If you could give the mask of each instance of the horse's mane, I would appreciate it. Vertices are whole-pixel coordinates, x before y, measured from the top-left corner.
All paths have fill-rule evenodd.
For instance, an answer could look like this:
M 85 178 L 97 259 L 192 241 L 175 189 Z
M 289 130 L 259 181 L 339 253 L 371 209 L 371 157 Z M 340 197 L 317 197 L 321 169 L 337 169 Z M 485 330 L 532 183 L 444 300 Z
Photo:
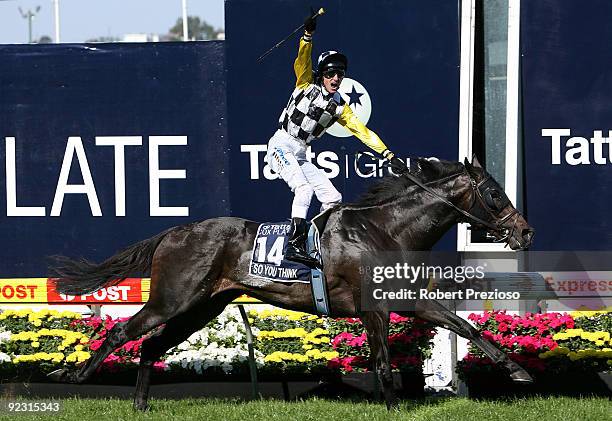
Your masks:
M 358 200 L 350 205 L 363 206 L 371 206 L 380 204 L 396 197 L 402 193 L 408 188 L 415 184 L 404 176 L 396 177 L 388 175 L 372 185 Z M 459 173 L 463 169 L 463 165 L 459 162 L 435 160 L 430 160 L 423 158 L 411 159 L 411 174 L 424 183 L 428 183 L 437 180 Z

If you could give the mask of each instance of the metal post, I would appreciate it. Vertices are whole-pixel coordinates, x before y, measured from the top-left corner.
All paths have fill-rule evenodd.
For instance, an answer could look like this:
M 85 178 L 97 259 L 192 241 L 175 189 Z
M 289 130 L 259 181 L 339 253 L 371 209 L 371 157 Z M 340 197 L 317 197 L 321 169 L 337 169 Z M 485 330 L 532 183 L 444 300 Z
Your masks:
M 32 22 L 34 18 L 39 11 L 41 6 L 37 6 L 37 7 L 33 13 L 30 9 L 25 14 L 23 11 L 20 6 L 19 8 L 18 8 L 21 14 L 24 19 L 28 19 L 28 24 L 29 34 L 28 43 L 32 44 Z
M 60 26 L 59 5 L 59 0 L 53 0 L 54 7 L 55 27 L 55 43 L 60 43 Z
M 188 26 L 187 5 L 187 0 L 182 0 L 182 10 L 183 30 L 183 41 L 187 41 L 189 40 L 188 35 Z
M 257 375 L 257 370 L 254 352 L 253 340 L 253 336 L 246 312 L 243 305 L 238 305 L 238 308 L 242 317 L 245 328 L 247 343 L 249 354 L 249 367 L 251 380 L 252 392 L 252 398 L 255 399 L 259 398 Z

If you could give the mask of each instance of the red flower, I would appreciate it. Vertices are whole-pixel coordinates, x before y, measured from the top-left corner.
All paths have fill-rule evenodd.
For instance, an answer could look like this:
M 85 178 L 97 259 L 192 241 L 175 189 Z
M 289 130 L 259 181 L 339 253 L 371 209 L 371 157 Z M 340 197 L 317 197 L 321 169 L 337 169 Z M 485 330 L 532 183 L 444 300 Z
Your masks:
M 410 320 L 408 317 L 401 316 L 395 313 L 391 312 L 390 315 L 390 322 L 393 323 L 401 323 L 406 322 Z
M 338 347 L 337 346 L 343 342 L 351 340 L 354 336 L 352 333 L 347 332 L 343 332 L 333 338 L 331 342 L 334 349 Z
M 366 333 L 362 333 L 360 336 L 356 336 L 353 338 L 347 341 L 347 345 L 354 347 L 359 347 L 363 345 L 367 338 Z

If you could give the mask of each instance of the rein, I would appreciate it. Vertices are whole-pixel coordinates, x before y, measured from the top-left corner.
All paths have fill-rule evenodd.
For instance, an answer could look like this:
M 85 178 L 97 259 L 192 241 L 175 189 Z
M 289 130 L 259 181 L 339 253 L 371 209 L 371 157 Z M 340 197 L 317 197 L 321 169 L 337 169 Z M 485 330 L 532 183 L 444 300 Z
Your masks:
M 458 207 L 447 199 L 439 194 L 426 184 L 422 182 L 408 172 L 401 174 L 405 177 L 429 193 L 473 222 L 495 231 L 499 231 L 502 229 L 499 225 L 493 224 L 478 217 Z M 476 197 L 484 204 L 478 189 L 480 182 L 477 186 L 470 176 L 471 185 Z M 465 173 L 464 172 L 454 174 L 439 180 L 435 180 L 436 182 L 455 177 L 460 174 Z
M 483 198 L 480 189 L 484 185 L 492 178 L 490 175 L 477 184 L 464 166 L 463 172 L 453 174 L 438 180 L 431 181 L 430 183 L 423 183 L 409 172 L 405 172 L 400 175 L 407 178 L 415 184 L 464 216 L 471 222 L 475 223 L 495 232 L 500 233 L 502 237 L 496 240 L 496 242 L 506 242 L 514 232 L 518 215 L 518 211 L 515 209 L 507 215 L 493 223 L 480 218 L 473 214 L 458 207 L 450 201 L 435 191 L 427 185 L 434 182 L 446 181 L 464 173 L 468 175 L 475 199 L 470 207 L 470 211 L 474 206 L 476 199 L 491 217 L 497 218 Z M 512 229 L 504 228 L 502 225 L 514 215 L 514 223 Z M 356 157 L 357 160 L 363 155 L 370 156 L 375 159 L 375 157 L 367 152 L 363 152 Z M 383 166 L 390 168 L 390 163 L 384 163 Z

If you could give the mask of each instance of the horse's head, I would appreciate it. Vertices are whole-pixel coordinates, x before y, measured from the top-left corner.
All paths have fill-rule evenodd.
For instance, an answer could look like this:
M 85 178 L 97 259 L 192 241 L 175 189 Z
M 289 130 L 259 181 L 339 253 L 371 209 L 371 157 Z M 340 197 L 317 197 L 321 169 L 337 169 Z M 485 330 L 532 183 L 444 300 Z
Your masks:
M 529 225 L 523 216 L 513 205 L 500 185 L 482 167 L 474 155 L 472 163 L 465 159 L 464 163 L 471 186 L 470 196 L 467 201 L 468 205 L 465 210 L 480 220 L 485 221 L 487 225 L 479 223 L 466 217 L 466 221 L 474 225 L 481 226 L 499 242 L 506 242 L 512 250 L 521 250 L 530 246 L 535 232 Z

